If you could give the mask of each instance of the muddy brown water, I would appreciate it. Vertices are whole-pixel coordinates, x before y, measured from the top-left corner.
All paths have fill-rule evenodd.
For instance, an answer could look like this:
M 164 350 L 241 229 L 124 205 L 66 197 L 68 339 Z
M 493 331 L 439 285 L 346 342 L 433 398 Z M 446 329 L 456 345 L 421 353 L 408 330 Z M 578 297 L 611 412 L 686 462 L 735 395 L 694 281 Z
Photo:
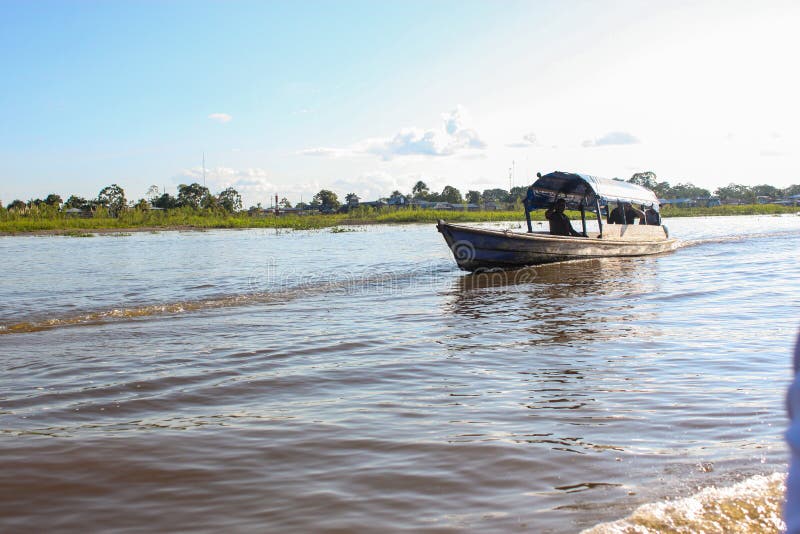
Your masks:
M 262 230 L 142 233 L 124 236 L 0 238 L 5 273 L 0 283 L 0 531 L 124 531 L 495 531 L 572 532 L 629 516 L 638 507 L 697 497 L 703 488 L 740 488 L 736 497 L 757 506 L 780 498 L 780 474 L 786 471 L 784 391 L 790 379 L 790 351 L 800 323 L 800 216 L 675 219 L 666 223 L 684 245 L 673 253 L 651 257 L 565 263 L 476 276 L 459 271 L 433 225 L 362 227 L 351 233 L 266 231 Z M 765 531 L 780 521 L 774 510 L 765 516 Z

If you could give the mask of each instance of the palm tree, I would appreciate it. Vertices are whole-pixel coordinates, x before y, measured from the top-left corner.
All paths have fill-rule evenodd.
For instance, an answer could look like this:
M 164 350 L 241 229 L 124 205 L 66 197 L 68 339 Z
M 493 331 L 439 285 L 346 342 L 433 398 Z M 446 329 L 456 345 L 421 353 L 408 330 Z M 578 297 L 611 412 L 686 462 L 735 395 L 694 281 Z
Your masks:
M 412 193 L 415 198 L 422 197 L 426 196 L 429 192 L 429 188 L 424 182 L 420 180 L 414 185 L 412 189 Z

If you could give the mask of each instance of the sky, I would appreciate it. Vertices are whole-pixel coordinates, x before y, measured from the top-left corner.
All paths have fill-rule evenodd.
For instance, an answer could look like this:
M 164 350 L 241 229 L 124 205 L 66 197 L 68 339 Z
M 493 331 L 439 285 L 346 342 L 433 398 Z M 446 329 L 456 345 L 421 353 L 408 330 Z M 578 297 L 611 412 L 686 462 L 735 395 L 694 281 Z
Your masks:
M 43 197 L 50 193 L 94 197 L 106 184 L 120 184 L 129 199 L 141 199 L 152 184 L 174 195 L 179 184 L 204 181 L 213 193 L 232 186 L 242 194 L 245 205 L 269 205 L 275 194 L 297 203 L 326 188 L 342 196 L 353 191 L 366 201 L 386 196 L 396 189 L 407 193 L 419 179 L 438 192 L 448 184 L 465 191 L 529 185 L 537 173 L 561 170 L 628 179 L 634 172 L 651 171 L 672 184 L 689 182 L 712 190 L 727 183 L 787 185 L 800 183 L 800 77 L 796 59 L 800 46 L 800 1 L 466 1 L 184 1 L 0 0 L 0 202 Z

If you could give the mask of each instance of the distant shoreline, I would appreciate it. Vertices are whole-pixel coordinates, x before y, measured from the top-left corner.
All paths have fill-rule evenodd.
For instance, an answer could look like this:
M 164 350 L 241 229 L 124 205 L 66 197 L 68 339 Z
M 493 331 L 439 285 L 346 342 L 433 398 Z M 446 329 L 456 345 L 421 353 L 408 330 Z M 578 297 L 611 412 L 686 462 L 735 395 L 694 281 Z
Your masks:
M 503 222 L 516 221 L 524 224 L 524 214 L 520 211 L 477 211 L 397 210 L 383 213 L 355 214 L 332 214 L 250 217 L 245 214 L 223 215 L 198 213 L 188 217 L 184 214 L 160 214 L 156 216 L 108 218 L 56 218 L 34 219 L 19 217 L 10 220 L 0 221 L 0 236 L 66 236 L 81 237 L 98 234 L 102 235 L 141 232 L 198 231 L 217 229 L 281 229 L 304 230 L 331 228 L 342 226 L 391 224 L 433 224 L 440 218 L 452 222 Z M 682 217 L 762 215 L 775 215 L 800 213 L 800 208 L 774 205 L 747 205 L 743 206 L 721 206 L 710 208 L 666 208 L 661 211 L 665 218 Z M 541 210 L 531 214 L 532 220 L 543 221 L 545 216 Z M 573 220 L 580 220 L 579 212 L 568 212 Z M 589 215 L 591 221 L 595 216 Z

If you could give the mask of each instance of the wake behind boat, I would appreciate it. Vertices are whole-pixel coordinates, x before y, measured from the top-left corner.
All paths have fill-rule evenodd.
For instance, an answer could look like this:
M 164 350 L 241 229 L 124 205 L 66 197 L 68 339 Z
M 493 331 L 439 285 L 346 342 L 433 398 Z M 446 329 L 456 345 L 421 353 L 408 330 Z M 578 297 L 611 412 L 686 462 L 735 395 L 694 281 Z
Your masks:
M 669 237 L 666 227 L 660 224 L 658 200 L 652 191 L 634 184 L 574 173 L 554 172 L 540 176 L 528 190 L 524 204 L 528 233 L 523 233 L 475 228 L 438 221 L 437 228 L 443 235 L 460 268 L 471 271 L 481 268 L 508 268 L 579 259 L 652 255 L 676 249 L 677 241 Z M 550 209 L 562 198 L 568 209 L 580 210 L 582 229 L 579 237 L 532 231 L 530 212 L 536 209 Z M 603 212 L 613 215 L 610 203 L 616 203 L 621 214 L 633 204 L 641 205 L 643 211 L 633 210 L 641 215 L 641 224 L 603 224 Z M 586 212 L 595 213 L 600 232 L 587 232 Z

